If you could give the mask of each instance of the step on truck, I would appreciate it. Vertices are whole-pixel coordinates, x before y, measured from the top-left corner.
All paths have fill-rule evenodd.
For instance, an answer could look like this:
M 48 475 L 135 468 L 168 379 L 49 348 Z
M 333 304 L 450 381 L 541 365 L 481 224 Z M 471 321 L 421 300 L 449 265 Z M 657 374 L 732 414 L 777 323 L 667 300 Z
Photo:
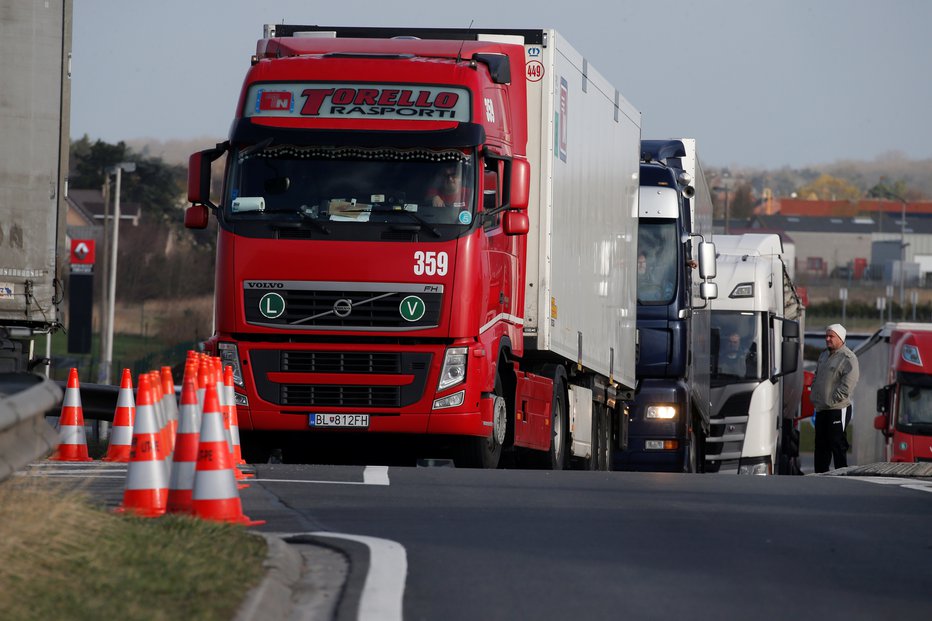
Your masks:
M 712 240 L 712 205 L 710 193 L 699 162 L 694 138 L 666 140 L 642 140 L 639 191 L 637 315 L 638 343 L 636 366 L 637 387 L 630 417 L 627 450 L 615 451 L 614 462 L 619 469 L 689 472 L 702 471 L 704 439 L 709 433 L 710 312 L 708 301 L 716 296 L 716 286 L 708 280 L 715 276 L 715 252 Z
M 709 435 L 706 439 L 705 471 L 710 472 L 732 472 L 761 475 L 774 474 L 788 467 L 798 455 L 785 454 L 799 450 L 794 442 L 784 442 L 784 434 L 789 434 L 799 413 L 803 387 L 802 342 L 805 309 L 788 272 L 780 236 L 773 234 L 716 235 L 718 298 L 711 303 L 711 347 L 712 353 L 711 386 L 712 412 Z
M 635 386 L 635 283 L 640 113 L 554 30 L 394 29 L 267 25 L 243 86 L 228 141 L 190 157 L 188 227 L 205 228 L 212 212 L 217 221 L 215 332 L 205 346 L 235 368 L 236 399 L 244 449 L 251 460 L 264 460 L 273 448 L 283 448 L 285 460 L 303 459 L 302 450 L 316 439 L 378 438 L 390 447 L 406 437 L 430 438 L 451 448 L 457 465 L 496 467 L 504 452 L 518 460 L 561 469 L 573 458 L 592 468 L 607 468 L 611 450 L 624 442 L 624 402 Z M 226 155 L 222 193 L 214 204 L 210 196 L 210 163 Z

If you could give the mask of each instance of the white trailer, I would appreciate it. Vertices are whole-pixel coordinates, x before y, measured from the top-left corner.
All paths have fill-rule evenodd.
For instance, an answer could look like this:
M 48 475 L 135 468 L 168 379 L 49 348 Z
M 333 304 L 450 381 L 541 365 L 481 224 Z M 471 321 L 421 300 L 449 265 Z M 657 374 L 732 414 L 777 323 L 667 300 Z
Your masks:
M 65 243 L 65 179 L 67 171 L 69 147 L 71 26 L 71 0 L 52 0 L 42 3 L 2 0 L 0 26 L 0 89 L 3 99 L 0 114 L 0 253 L 0 372 L 17 372 L 37 369 L 42 358 L 35 353 L 35 337 L 40 334 L 49 334 L 60 325 L 58 304 L 63 293 L 60 279 L 62 249 Z
M 527 249 L 524 331 L 526 354 L 533 356 L 553 352 L 569 362 L 568 375 L 580 372 L 580 380 L 568 379 L 570 455 L 588 459 L 601 450 L 610 451 L 610 438 L 604 438 L 600 447 L 596 438 L 598 426 L 610 429 L 609 423 L 595 421 L 594 396 L 611 386 L 611 394 L 635 390 L 637 228 L 638 176 L 640 153 L 640 113 L 588 61 L 554 30 L 547 30 L 544 46 L 525 45 L 528 66 L 540 63 L 545 79 L 528 82 L 528 158 L 532 172 Z M 614 407 L 606 407 L 603 414 L 610 416 Z
M 778 235 L 747 234 L 716 236 L 719 297 L 712 302 L 712 431 L 706 443 L 706 471 L 734 471 L 747 474 L 772 474 L 777 472 L 780 464 L 782 430 L 798 413 L 802 393 L 801 338 L 804 309 L 785 266 L 781 241 Z

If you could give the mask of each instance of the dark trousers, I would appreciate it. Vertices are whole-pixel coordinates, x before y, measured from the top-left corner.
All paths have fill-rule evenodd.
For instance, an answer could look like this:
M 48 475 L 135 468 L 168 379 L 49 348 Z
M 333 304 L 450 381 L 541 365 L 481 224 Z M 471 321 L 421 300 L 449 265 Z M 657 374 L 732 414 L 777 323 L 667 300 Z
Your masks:
M 842 424 L 843 409 L 818 411 L 816 415 L 815 431 L 814 468 L 816 473 L 828 472 L 834 458 L 834 468 L 842 468 L 847 466 L 846 454 L 848 447 L 847 439 Z

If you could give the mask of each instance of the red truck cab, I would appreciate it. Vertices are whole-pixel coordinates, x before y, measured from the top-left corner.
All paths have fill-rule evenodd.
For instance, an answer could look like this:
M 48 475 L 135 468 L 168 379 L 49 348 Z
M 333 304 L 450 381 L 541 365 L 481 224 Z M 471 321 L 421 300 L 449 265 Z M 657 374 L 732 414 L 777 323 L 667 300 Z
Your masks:
M 529 180 L 523 46 L 495 42 L 286 36 L 261 39 L 244 83 L 228 142 L 190 157 L 188 227 L 206 227 L 210 208 L 219 219 L 215 292 L 215 333 L 206 346 L 235 368 L 236 396 L 244 449 L 268 448 L 254 432 L 349 431 L 452 435 L 472 438 L 479 465 L 491 465 L 505 438 L 504 391 L 498 367 L 523 354 L 522 325 Z M 213 206 L 209 198 L 211 161 L 227 154 L 221 203 Z M 549 403 L 541 399 L 540 449 L 549 446 Z M 508 381 L 511 396 L 523 376 L 513 370 Z M 549 383 L 536 390 L 550 399 Z
M 899 324 L 890 334 L 891 352 L 889 384 L 877 391 L 877 408 L 880 413 L 874 420 L 874 427 L 886 437 L 886 460 L 894 462 L 932 462 L 932 325 L 912 324 Z

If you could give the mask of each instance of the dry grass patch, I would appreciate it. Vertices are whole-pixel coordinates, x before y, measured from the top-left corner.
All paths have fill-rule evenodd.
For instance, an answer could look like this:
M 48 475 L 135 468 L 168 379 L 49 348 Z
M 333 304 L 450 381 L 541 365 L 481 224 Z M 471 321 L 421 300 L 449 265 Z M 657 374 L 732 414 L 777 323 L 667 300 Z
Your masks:
M 91 506 L 83 495 L 42 479 L 17 477 L 0 485 L 0 610 L 4 619 L 21 620 L 73 619 L 82 620 L 118 619 L 122 621 L 176 619 L 231 620 L 247 591 L 261 580 L 266 549 L 265 541 L 240 527 L 176 516 L 148 519 L 119 516 Z

